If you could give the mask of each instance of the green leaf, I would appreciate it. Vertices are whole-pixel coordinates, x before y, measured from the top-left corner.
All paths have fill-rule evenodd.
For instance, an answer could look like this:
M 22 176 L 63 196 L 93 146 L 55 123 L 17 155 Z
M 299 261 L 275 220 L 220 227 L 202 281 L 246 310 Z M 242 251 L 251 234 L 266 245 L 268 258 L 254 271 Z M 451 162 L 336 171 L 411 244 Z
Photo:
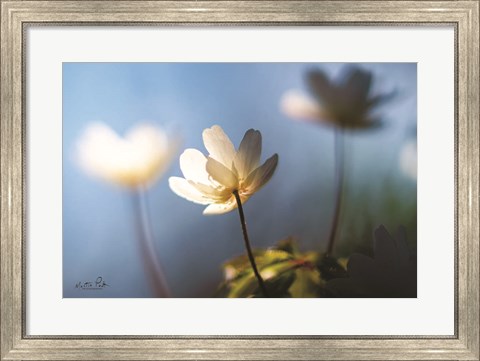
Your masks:
M 320 288 L 324 286 L 324 281 L 320 277 L 320 273 L 316 269 L 302 268 L 298 268 L 295 272 L 296 277 L 295 281 L 291 286 L 289 290 L 290 294 L 294 297 L 301 298 L 314 298 L 320 296 Z
M 274 248 L 280 250 L 284 251 L 292 255 L 293 256 L 297 255 L 300 253 L 299 248 L 297 243 L 293 237 L 289 237 L 287 238 L 279 241 Z
M 267 265 L 256 264 L 264 282 L 270 297 L 284 297 L 288 295 L 288 290 L 295 278 L 295 274 L 294 270 L 299 266 L 289 258 L 285 259 L 273 259 L 271 263 Z M 258 281 L 254 274 L 252 269 L 248 268 L 247 270 L 243 271 L 234 279 L 229 282 L 229 291 L 227 297 L 240 297 L 261 296 L 262 294 Z
M 328 297 L 329 293 L 325 287 L 326 281 L 330 279 L 343 277 L 346 273 L 345 267 L 334 258 L 326 256 L 314 251 L 301 252 L 296 241 L 291 236 L 278 242 L 274 247 L 267 249 L 254 249 L 254 258 L 270 297 Z M 221 297 L 263 297 L 263 296 L 247 255 L 243 254 L 226 261 L 223 265 L 225 280 L 220 286 L 217 295 Z

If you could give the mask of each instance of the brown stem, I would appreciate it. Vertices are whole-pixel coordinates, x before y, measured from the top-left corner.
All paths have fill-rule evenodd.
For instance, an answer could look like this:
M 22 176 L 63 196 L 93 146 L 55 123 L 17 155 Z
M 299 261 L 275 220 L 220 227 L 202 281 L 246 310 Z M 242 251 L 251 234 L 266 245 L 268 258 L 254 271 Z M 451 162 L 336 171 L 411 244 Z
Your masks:
M 336 181 L 335 207 L 330 230 L 327 251 L 327 255 L 331 255 L 333 251 L 337 232 L 339 223 L 342 198 L 344 182 L 344 141 L 343 132 L 340 128 L 335 131 L 335 159 Z
M 172 297 L 161 265 L 156 255 L 153 240 L 153 233 L 146 201 L 145 190 L 139 188 L 134 191 L 133 200 L 135 211 L 137 229 L 140 249 L 146 274 L 150 279 L 153 291 L 155 297 L 162 298 Z
M 257 268 L 251 247 L 247 231 L 246 224 L 242 203 L 239 194 L 236 189 L 233 193 L 235 197 L 237 204 L 243 233 L 245 245 L 251 266 L 258 281 L 259 285 L 264 297 L 269 297 L 266 287 L 262 278 Z

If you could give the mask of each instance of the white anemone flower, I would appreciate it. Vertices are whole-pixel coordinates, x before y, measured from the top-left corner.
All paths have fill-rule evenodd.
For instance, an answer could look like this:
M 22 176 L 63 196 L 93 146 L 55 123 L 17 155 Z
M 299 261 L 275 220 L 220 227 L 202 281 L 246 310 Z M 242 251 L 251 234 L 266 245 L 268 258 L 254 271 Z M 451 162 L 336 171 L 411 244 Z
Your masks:
M 90 175 L 110 183 L 127 187 L 145 187 L 153 184 L 163 173 L 169 165 L 178 147 L 178 141 L 169 138 L 163 130 L 150 124 L 140 124 L 129 130 L 123 138 L 121 137 L 105 124 L 101 123 L 94 123 L 89 125 L 77 143 L 76 155 L 79 165 Z
M 238 192 L 241 202 L 243 203 L 269 181 L 275 171 L 278 161 L 278 155 L 275 154 L 260 165 L 260 160 L 262 143 L 261 132 L 251 129 L 246 132 L 237 151 L 220 126 L 215 125 L 203 131 L 203 142 L 210 155 L 206 156 L 196 149 L 186 149 L 180 157 L 180 168 L 185 178 L 175 177 L 170 177 L 169 184 L 172 191 L 181 197 L 198 204 L 208 205 L 202 213 L 206 215 L 226 213 L 238 207 L 234 192 Z

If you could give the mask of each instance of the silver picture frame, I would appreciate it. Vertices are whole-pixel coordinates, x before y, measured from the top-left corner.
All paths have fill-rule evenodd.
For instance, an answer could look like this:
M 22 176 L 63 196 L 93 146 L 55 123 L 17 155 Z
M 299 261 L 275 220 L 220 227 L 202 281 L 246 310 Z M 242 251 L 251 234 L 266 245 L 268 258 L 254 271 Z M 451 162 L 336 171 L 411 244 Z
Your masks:
M 479 360 L 479 196 L 479 129 L 479 0 L 455 1 L 164 1 L 83 1 L 79 0 L 67 1 L 15 1 L 1 0 L 1 122 L 0 126 L 1 152 L 1 259 L 0 326 L 1 360 L 280 360 Z M 313 336 L 153 336 L 30 336 L 26 334 L 25 226 L 29 224 L 25 209 L 26 162 L 25 79 L 26 28 L 33 24 L 45 26 L 94 25 L 102 26 L 161 25 L 177 26 L 202 25 L 269 25 L 392 26 L 453 26 L 455 30 L 455 122 L 455 246 L 455 332 L 453 336 Z

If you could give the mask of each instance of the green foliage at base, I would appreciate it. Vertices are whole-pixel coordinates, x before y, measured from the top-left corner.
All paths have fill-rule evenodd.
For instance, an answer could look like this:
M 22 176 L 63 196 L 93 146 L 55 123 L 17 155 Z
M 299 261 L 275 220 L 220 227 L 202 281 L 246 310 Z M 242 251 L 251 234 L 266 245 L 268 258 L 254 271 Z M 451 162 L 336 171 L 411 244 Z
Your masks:
M 274 247 L 266 249 L 258 249 L 254 251 L 255 262 L 264 281 L 270 297 L 278 298 L 289 297 L 303 298 L 314 297 L 330 297 L 326 284 L 330 279 L 346 277 L 346 263 L 320 253 L 312 251 L 302 253 L 299 249 L 297 244 L 293 238 L 288 238 L 279 242 Z M 226 280 L 221 284 L 217 293 L 218 297 L 240 298 L 249 297 L 263 297 L 247 255 L 240 255 L 225 262 L 222 266 Z

